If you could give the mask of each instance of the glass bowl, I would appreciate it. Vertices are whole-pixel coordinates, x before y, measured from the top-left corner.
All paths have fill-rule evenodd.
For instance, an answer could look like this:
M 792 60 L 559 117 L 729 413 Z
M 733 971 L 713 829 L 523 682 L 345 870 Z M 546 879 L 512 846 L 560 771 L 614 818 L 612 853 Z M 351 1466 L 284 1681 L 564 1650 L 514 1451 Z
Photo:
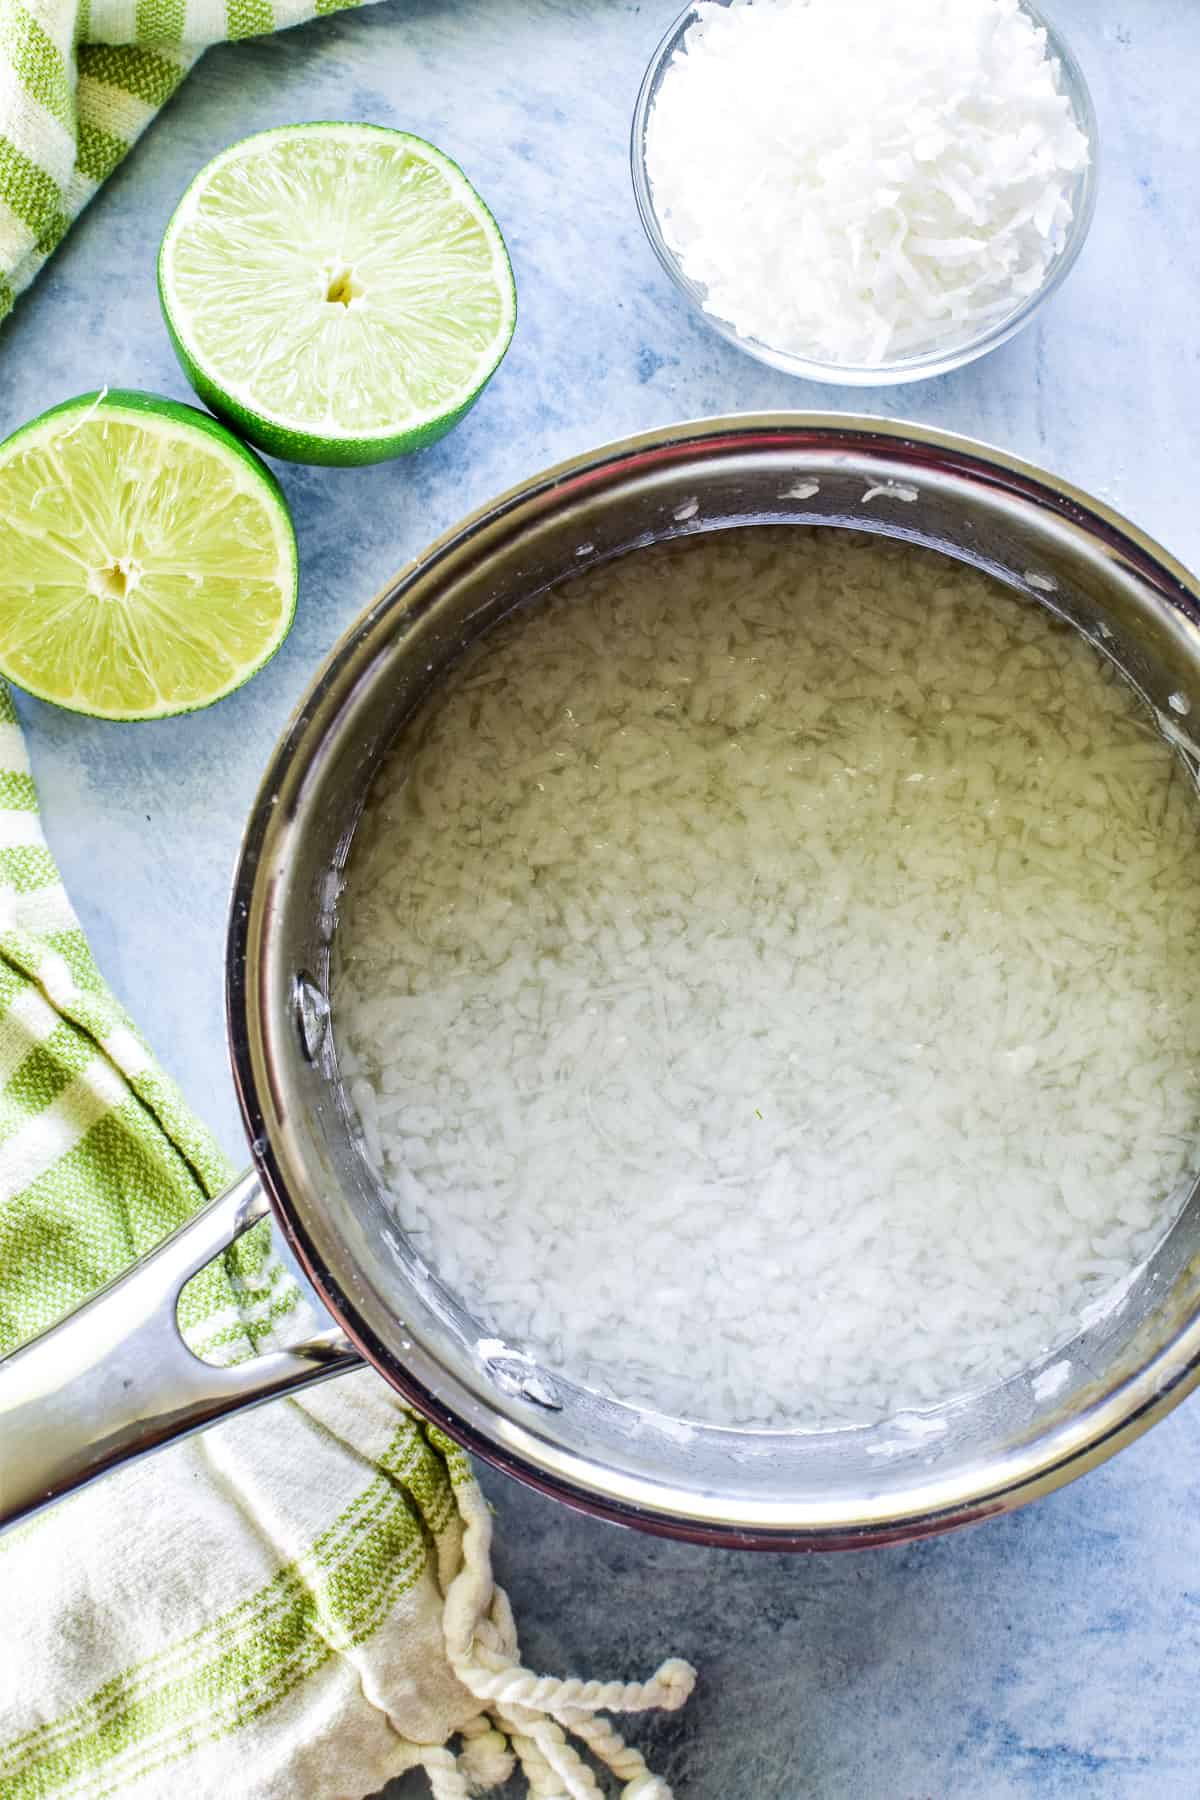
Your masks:
M 1046 35 L 1049 53 L 1060 65 L 1059 85 L 1070 101 L 1077 126 L 1089 142 L 1089 162 L 1073 183 L 1073 215 L 1063 247 L 1050 263 L 1039 289 L 1016 302 L 1011 311 L 973 335 L 870 366 L 805 357 L 747 336 L 706 307 L 706 288 L 686 274 L 667 241 L 658 215 L 646 163 L 646 126 L 668 67 L 698 15 L 700 4 L 692 3 L 677 18 L 655 50 L 642 81 L 634 111 L 631 134 L 631 170 L 638 211 L 650 245 L 671 280 L 715 331 L 756 359 L 786 373 L 815 381 L 850 386 L 896 385 L 947 373 L 993 350 L 1020 331 L 1067 277 L 1085 242 L 1094 212 L 1099 170 L 1099 139 L 1095 110 L 1084 75 L 1066 42 L 1036 7 L 1022 0 L 1023 9 Z M 716 4 L 730 5 L 734 0 L 715 0 Z

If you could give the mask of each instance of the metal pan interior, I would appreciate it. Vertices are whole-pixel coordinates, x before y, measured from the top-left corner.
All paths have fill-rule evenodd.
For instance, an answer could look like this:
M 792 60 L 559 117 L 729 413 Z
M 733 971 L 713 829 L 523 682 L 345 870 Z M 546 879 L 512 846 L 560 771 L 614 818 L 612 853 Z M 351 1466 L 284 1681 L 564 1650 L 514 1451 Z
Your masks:
M 495 1350 L 414 1254 L 360 1155 L 339 1094 L 328 1019 L 329 958 L 340 874 L 363 797 L 383 753 L 463 650 L 505 614 L 578 570 L 666 539 L 749 524 L 790 522 L 886 532 L 971 562 L 1057 610 L 1122 665 L 1198 767 L 1183 728 L 1200 702 L 1200 598 L 1188 574 L 1123 519 L 1022 464 L 962 440 L 872 420 L 770 415 L 710 421 L 640 438 L 552 471 L 474 516 L 399 575 L 330 658 L 277 751 L 251 822 L 236 883 L 227 968 L 231 1039 L 242 1105 L 276 1209 L 322 1297 L 375 1367 L 462 1442 L 531 1483 L 591 1511 L 673 1534 L 719 1543 L 846 1547 L 941 1531 L 1014 1505 L 1069 1478 L 1142 1429 L 1200 1379 L 1200 1201 L 1194 1196 L 1119 1306 L 1096 1320 L 1070 1346 L 1071 1380 L 1050 1394 L 1040 1365 L 994 1389 L 941 1408 L 938 1432 L 905 1430 L 903 1422 L 824 1432 L 742 1431 L 684 1424 L 608 1400 Z

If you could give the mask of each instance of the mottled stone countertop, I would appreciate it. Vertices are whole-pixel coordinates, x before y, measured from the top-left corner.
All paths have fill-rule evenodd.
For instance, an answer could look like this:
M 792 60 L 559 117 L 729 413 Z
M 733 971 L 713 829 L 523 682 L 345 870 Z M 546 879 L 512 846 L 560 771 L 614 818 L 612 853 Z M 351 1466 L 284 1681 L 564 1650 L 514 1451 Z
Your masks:
M 261 677 L 209 714 L 142 728 L 115 728 L 23 703 L 49 836 L 103 967 L 175 1075 L 236 1156 L 241 1147 L 221 1027 L 225 890 L 243 821 L 271 744 L 320 656 L 393 570 L 465 511 L 551 461 L 628 432 L 710 412 L 781 407 L 876 411 L 974 434 L 1042 463 L 1122 507 L 1185 561 L 1200 564 L 1200 213 L 1200 7 L 1192 0 L 1051 0 L 1092 82 L 1104 138 L 1102 193 L 1091 240 L 1067 286 L 1029 331 L 985 361 L 926 385 L 861 393 L 802 385 L 745 360 L 689 315 L 646 248 L 633 206 L 626 164 L 629 117 L 641 71 L 676 0 L 392 0 L 291 34 L 211 52 L 83 220 L 0 335 L 0 433 L 52 401 L 104 382 L 185 394 L 158 316 L 153 255 L 169 209 L 196 168 L 235 137 L 297 118 L 359 117 L 409 127 L 457 158 L 493 204 L 512 250 L 523 311 L 510 357 L 481 403 L 455 434 L 421 457 L 357 473 L 283 468 L 304 562 L 299 616 L 287 646 Z M 1200 1790 L 1200 1403 L 1193 1401 L 1102 1470 L 1017 1515 L 946 1541 L 835 1558 L 729 1555 L 670 1545 L 582 1520 L 494 1475 L 484 1478 L 499 1515 L 498 1569 L 518 1608 L 527 1658 L 552 1670 L 635 1675 L 673 1651 L 697 1661 L 703 1679 L 686 1712 L 634 1728 L 682 1800 L 1059 1800 L 1193 1800 Z

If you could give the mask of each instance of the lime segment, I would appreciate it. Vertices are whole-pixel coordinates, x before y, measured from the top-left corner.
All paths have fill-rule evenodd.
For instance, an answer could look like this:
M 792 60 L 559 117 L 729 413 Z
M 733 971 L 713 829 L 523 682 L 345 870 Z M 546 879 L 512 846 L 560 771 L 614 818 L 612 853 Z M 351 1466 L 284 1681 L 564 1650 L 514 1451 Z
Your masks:
M 288 631 L 295 609 L 297 578 L 295 541 L 284 498 L 270 473 L 222 427 L 192 408 L 153 396 L 107 390 L 66 403 L 25 426 L 0 447 L 0 672 L 31 693 L 67 708 L 110 719 L 147 719 L 204 707 L 239 686 L 272 656 Z
M 168 225 L 158 263 L 163 312 L 185 372 L 201 398 L 252 442 L 272 454 L 300 461 L 357 464 L 419 448 L 441 436 L 473 403 L 506 351 L 515 324 L 515 293 L 508 255 L 492 215 L 455 164 L 422 139 L 374 125 L 326 123 L 270 130 L 232 146 L 200 172 Z

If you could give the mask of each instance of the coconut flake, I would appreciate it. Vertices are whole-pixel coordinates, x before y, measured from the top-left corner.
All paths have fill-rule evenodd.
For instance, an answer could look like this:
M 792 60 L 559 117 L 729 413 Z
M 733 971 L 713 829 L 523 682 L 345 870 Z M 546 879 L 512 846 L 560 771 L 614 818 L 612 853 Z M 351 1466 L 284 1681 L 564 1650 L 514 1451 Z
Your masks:
M 912 485 L 889 480 L 869 486 L 864 492 L 861 504 L 866 505 L 878 498 L 894 499 L 907 504 L 916 503 L 919 498 L 919 490 Z
M 495 628 L 406 732 L 371 792 L 350 860 L 335 944 L 333 1035 L 370 1159 L 425 1260 L 512 1357 L 677 1415 L 729 1423 L 831 1425 L 913 1412 L 1028 1367 L 1111 1307 L 1189 1193 L 1200 1123 L 1194 1052 L 1200 1008 L 1200 845 L 1194 784 L 1144 704 L 1097 649 L 1044 606 L 932 551 L 795 526 L 722 532 L 602 565 Z
M 645 132 L 647 170 L 663 234 L 686 274 L 706 290 L 706 308 L 745 335 L 792 354 L 847 364 L 875 365 L 964 341 L 1011 312 L 1040 286 L 1067 238 L 1077 181 L 1090 155 L 1045 35 L 1016 0 L 839 0 L 734 0 L 731 5 L 703 4 L 662 79 Z

